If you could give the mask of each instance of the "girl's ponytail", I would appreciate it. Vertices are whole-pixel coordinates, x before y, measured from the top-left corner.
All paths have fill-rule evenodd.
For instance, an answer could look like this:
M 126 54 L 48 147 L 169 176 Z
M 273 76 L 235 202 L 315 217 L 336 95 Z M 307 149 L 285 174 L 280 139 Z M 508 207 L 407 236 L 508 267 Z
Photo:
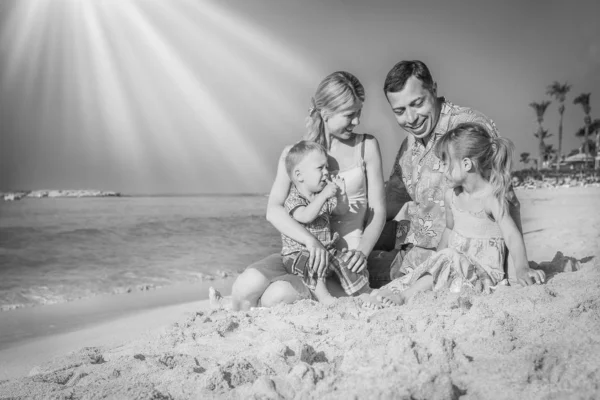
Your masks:
M 507 198 L 507 193 L 511 184 L 511 177 L 512 159 L 514 146 L 510 140 L 500 137 L 495 137 L 491 139 L 490 152 L 490 168 L 491 166 L 490 183 L 493 188 L 493 193 L 500 203 L 500 215 L 502 216 L 508 207 Z

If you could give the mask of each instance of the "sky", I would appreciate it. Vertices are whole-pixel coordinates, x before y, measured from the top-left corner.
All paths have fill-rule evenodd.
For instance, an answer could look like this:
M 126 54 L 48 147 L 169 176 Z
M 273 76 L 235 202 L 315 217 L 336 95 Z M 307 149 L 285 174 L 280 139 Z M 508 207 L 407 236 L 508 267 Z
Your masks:
M 546 87 L 554 81 L 571 83 L 564 118 L 564 154 L 582 143 L 574 134 L 583 124 L 583 110 L 571 101 L 580 93 L 591 92 L 592 119 L 600 117 L 600 4 L 596 1 L 480 1 L 306 0 L 300 1 L 256 0 L 3 0 L 0 4 L 0 190 L 69 189 L 115 190 L 127 194 L 263 193 L 270 190 L 281 149 L 302 138 L 308 108 L 319 81 L 332 72 L 343 69 L 356 75 L 365 86 L 366 97 L 360 126 L 354 131 L 372 133 L 380 142 L 385 176 L 389 175 L 396 151 L 407 134 L 397 125 L 382 90 L 385 75 L 397 61 L 418 59 L 426 62 L 438 84 L 438 93 L 456 104 L 477 109 L 492 118 L 503 135 L 515 142 L 517 158 L 522 151 L 537 155 L 536 118 L 529 102 L 547 100 Z M 547 141 L 557 147 L 558 105 L 553 101 L 545 115 L 544 126 L 554 135 Z

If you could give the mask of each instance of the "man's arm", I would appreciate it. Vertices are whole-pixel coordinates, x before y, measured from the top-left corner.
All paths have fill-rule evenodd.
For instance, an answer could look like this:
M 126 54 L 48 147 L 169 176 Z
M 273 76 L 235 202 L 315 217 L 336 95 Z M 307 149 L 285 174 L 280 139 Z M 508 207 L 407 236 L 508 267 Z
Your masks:
M 400 159 L 406 151 L 408 140 L 405 138 L 399 150 L 394 163 L 390 177 L 385 187 L 386 213 L 386 220 L 389 221 L 393 219 L 400 211 L 403 205 L 411 200 L 407 190 L 402 179 L 402 170 L 400 164 Z

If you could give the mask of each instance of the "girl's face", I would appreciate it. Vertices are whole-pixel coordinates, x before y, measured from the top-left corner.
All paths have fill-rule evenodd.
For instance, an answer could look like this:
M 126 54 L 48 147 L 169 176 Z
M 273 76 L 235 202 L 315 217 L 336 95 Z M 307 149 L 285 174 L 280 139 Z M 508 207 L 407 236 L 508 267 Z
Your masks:
M 447 180 L 452 188 L 459 186 L 463 184 L 467 176 L 468 171 L 471 169 L 471 160 L 467 158 L 461 158 L 457 156 L 453 146 L 449 146 L 447 158 L 443 163 L 445 170 L 445 175 Z
M 352 108 L 329 115 L 324 118 L 326 132 L 333 136 L 343 140 L 348 139 L 354 135 L 353 130 L 360 122 L 360 117 L 362 108 L 362 104 L 358 104 L 353 107 Z

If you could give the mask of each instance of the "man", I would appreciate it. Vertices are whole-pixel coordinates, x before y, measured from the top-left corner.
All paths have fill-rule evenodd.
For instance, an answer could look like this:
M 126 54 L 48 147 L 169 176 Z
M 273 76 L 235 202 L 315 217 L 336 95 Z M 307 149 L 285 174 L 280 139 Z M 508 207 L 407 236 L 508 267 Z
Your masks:
M 437 139 L 460 123 L 471 122 L 485 126 L 492 135 L 499 135 L 493 121 L 481 113 L 470 108 L 457 106 L 437 95 L 437 86 L 433 79 L 427 66 L 422 61 L 401 61 L 394 66 L 387 75 L 384 85 L 384 92 L 400 127 L 409 133 L 399 149 L 386 190 L 387 221 L 399 220 L 394 247 L 401 250 L 394 260 L 390 274 L 393 279 L 405 273 L 407 266 L 415 267 L 430 256 L 435 250 L 445 228 L 444 192 L 448 189 L 441 162 L 435 155 L 433 149 Z M 511 190 L 510 197 L 510 212 L 521 231 L 521 224 L 518 201 Z M 508 272 L 512 278 L 514 270 L 511 265 Z

